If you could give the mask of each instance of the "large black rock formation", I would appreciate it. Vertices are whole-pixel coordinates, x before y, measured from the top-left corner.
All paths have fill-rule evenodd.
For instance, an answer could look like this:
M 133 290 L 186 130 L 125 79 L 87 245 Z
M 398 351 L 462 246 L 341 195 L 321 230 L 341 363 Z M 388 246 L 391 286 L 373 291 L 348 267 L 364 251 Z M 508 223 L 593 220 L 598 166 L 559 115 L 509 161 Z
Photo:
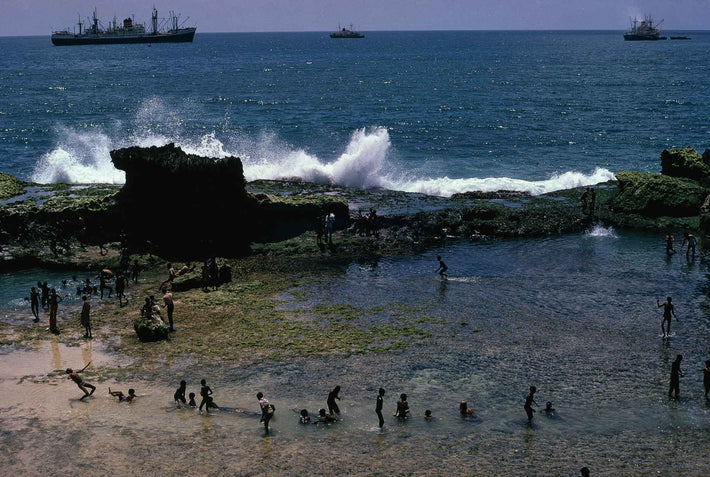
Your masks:
M 255 212 L 255 201 L 246 193 L 242 164 L 239 158 L 231 157 L 220 159 L 208 158 L 187 154 L 172 143 L 164 146 L 147 148 L 133 147 L 110 151 L 111 157 L 115 167 L 126 172 L 126 182 L 119 197 L 124 229 L 132 250 L 144 248 L 158 250 L 165 256 L 213 255 L 232 256 L 247 252 L 252 235 L 248 230 L 249 219 Z

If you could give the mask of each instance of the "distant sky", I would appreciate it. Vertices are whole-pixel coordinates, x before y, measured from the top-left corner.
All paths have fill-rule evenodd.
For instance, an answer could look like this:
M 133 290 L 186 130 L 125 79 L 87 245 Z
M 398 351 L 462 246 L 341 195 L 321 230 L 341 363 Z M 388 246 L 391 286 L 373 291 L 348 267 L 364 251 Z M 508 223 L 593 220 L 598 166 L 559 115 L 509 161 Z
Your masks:
M 157 7 L 162 18 L 170 9 L 182 14 L 182 19 L 189 18 L 185 26 L 197 26 L 198 32 L 329 31 L 352 22 L 356 28 L 365 31 L 388 30 L 508 30 L 609 29 L 622 30 L 628 27 L 630 17 L 652 14 L 657 21 L 664 20 L 661 28 L 671 30 L 710 30 L 710 0 L 153 0 L 0 0 L 0 36 L 47 35 L 53 30 L 71 27 L 76 23 L 78 14 L 85 18 L 96 8 L 101 21 L 105 23 L 115 15 L 119 20 L 134 13 L 137 21 L 148 23 L 152 4 Z

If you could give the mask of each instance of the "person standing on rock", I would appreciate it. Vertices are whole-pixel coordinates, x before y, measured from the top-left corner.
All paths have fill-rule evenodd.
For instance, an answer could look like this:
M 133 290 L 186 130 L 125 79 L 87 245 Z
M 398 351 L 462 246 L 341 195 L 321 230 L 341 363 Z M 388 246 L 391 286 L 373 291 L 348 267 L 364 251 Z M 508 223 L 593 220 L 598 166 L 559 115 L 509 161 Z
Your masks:
M 86 295 L 82 296 L 83 303 L 81 313 L 81 323 L 85 328 L 85 333 L 84 338 L 92 339 L 91 327 L 90 316 L 90 312 L 91 306 Z
M 588 205 L 589 191 L 589 187 L 585 188 L 580 197 L 582 209 L 582 213 L 587 213 Z
M 596 197 L 596 193 L 594 188 L 591 188 L 590 194 L 589 213 L 590 217 L 593 218 L 594 216 Z
M 325 237 L 328 244 L 332 245 L 332 237 L 334 226 L 335 216 L 332 212 L 326 216 L 325 221 Z

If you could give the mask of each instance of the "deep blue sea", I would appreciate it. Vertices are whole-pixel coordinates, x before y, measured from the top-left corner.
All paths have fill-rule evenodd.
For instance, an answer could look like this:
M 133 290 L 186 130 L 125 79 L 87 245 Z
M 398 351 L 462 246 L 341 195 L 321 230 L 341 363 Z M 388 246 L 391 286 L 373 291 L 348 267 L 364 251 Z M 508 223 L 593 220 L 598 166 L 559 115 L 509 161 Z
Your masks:
M 702 151 L 708 146 L 710 112 L 706 104 L 710 79 L 706 73 L 710 32 L 683 32 L 691 41 L 624 42 L 621 32 L 607 31 L 557 32 L 370 32 L 361 40 L 332 40 L 324 33 L 197 34 L 193 44 L 120 45 L 53 47 L 48 37 L 0 38 L 0 170 L 36 182 L 123 182 L 124 174 L 111 166 L 109 150 L 132 145 L 149 146 L 175 142 L 189 152 L 218 157 L 237 155 L 244 161 L 247 179 L 293 177 L 359 187 L 381 187 L 443 195 L 469 190 L 517 189 L 537 193 L 607 180 L 622 168 L 658 172 L 662 149 L 690 145 Z

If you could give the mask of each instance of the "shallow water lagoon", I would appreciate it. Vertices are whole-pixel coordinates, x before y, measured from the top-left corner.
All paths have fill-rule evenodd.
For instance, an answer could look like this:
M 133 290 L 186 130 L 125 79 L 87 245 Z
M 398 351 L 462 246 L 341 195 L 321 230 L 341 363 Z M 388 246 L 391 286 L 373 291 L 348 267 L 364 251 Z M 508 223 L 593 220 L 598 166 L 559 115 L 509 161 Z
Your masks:
M 17 374 L 2 372 L 0 414 L 4 432 L 0 463 L 6 469 L 38 474 L 51 468 L 69 472 L 81 469 L 117 473 L 131 467 L 139 473 L 243 475 L 260 474 L 301 475 L 305 474 L 576 475 L 583 464 L 602 475 L 705 475 L 709 464 L 704 452 L 710 442 L 710 405 L 703 397 L 701 368 L 708 344 L 707 265 L 701 258 L 689 261 L 680 253 L 666 258 L 662 237 L 624 233 L 598 227 L 588 233 L 535 240 L 442 243 L 441 248 L 419 256 L 360 261 L 317 276 L 280 297 L 292 317 L 346 322 L 367 329 L 385 325 L 417 328 L 419 338 L 392 345 L 390 350 L 264 362 L 243 367 L 221 362 L 166 366 L 164 379 L 144 379 L 136 368 L 120 382 L 101 381 L 101 365 L 90 371 L 89 380 L 99 385 L 96 396 L 79 403 L 81 392 L 48 364 L 45 379 L 26 379 L 18 385 Z M 199 392 L 199 379 L 204 376 L 215 391 L 215 401 L 226 408 L 208 416 L 172 406 L 171 395 L 183 375 L 188 381 L 188 392 Z M 297 411 L 304 408 L 315 414 L 334 385 L 342 386 L 341 421 L 329 426 L 299 426 Z M 673 336 L 665 341 L 659 336 L 661 314 L 654 301 L 672 295 L 680 323 L 673 322 Z M 277 409 L 270 437 L 265 437 L 258 420 L 255 392 L 263 391 Z M 684 355 L 680 402 L 666 398 L 670 364 L 678 352 Z M 117 403 L 106 394 L 108 385 L 136 389 L 140 398 L 132 404 Z M 537 386 L 538 412 L 529 426 L 522 407 L 529 385 Z M 390 416 L 402 391 L 408 394 L 413 417 L 403 423 Z M 385 429 L 378 431 L 374 407 L 378 387 L 385 387 Z M 450 276 L 444 281 L 435 274 L 437 253 L 448 263 Z M 466 400 L 476 413 L 466 420 L 458 415 L 458 401 Z M 542 410 L 547 400 L 553 403 L 557 416 L 549 419 Z M 47 347 L 33 351 L 41 362 L 46 362 Z M 424 409 L 431 409 L 436 420 L 424 421 Z

